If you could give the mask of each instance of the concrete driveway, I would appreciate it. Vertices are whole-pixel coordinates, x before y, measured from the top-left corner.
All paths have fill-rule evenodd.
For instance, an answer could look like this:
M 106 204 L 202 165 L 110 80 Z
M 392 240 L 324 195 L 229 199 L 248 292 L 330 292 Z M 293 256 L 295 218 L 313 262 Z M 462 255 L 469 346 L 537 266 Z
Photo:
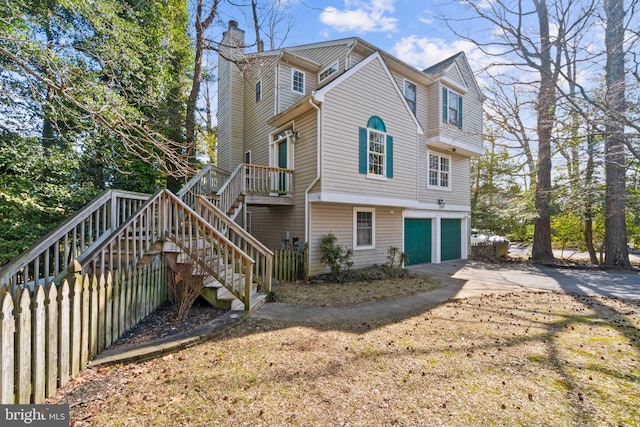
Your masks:
M 508 263 L 494 264 L 468 260 L 447 261 L 440 264 L 424 264 L 407 267 L 411 270 L 426 274 L 446 285 L 458 290 L 454 298 L 462 298 L 475 295 L 495 293 L 504 293 L 522 290 L 550 290 L 589 295 L 597 295 L 627 299 L 640 300 L 640 272 L 588 270 L 539 266 L 528 264 L 516 264 Z

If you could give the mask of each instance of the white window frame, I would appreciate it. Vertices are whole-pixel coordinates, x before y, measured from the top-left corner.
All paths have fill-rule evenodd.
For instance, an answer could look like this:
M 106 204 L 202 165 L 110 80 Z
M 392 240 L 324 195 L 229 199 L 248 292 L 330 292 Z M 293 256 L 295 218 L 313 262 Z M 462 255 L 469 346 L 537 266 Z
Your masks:
M 433 152 L 428 151 L 427 156 L 427 187 L 432 189 L 447 190 L 451 191 L 452 173 L 452 165 L 451 156 Z M 437 171 L 432 171 L 437 173 L 437 185 L 431 184 L 431 174 L 432 170 L 431 165 L 431 160 L 432 156 L 437 157 L 437 161 L 438 167 Z M 447 164 L 448 170 L 445 171 L 441 169 L 442 159 L 447 159 Z M 441 185 L 443 176 L 446 174 L 447 178 L 447 186 Z
M 327 67 L 319 73 L 318 77 L 318 81 L 321 82 L 325 80 L 338 71 L 339 64 L 337 60 L 334 63 Z
M 459 109 L 460 102 L 458 98 L 462 98 L 462 95 L 446 87 L 447 95 L 447 103 L 446 116 L 443 121 L 451 126 L 460 127 L 460 117 L 461 113 Z M 455 107 L 452 109 L 451 96 L 454 94 L 456 102 L 454 103 Z M 451 116 L 451 111 L 455 111 L 454 120 L 452 123 Z
M 304 95 L 305 91 L 306 81 L 306 76 L 304 72 L 295 68 L 292 68 L 291 73 L 291 90 L 296 93 Z M 302 90 L 300 91 L 296 90 L 295 87 L 295 77 L 296 73 L 299 73 L 302 77 Z
M 375 213 L 375 208 L 365 207 L 353 207 L 353 246 L 354 250 L 375 249 L 375 230 L 376 226 Z M 363 212 L 371 213 L 371 244 L 362 245 L 358 245 L 358 213 Z
M 387 180 L 386 174 L 387 170 L 387 149 L 386 145 L 387 141 L 387 133 L 379 131 L 375 129 L 367 128 L 367 177 L 377 179 L 383 180 Z M 382 148 L 382 153 L 377 152 L 371 150 L 371 142 L 372 134 L 378 134 L 383 141 L 379 144 Z M 378 157 L 382 157 L 382 169 L 381 173 L 376 173 L 372 172 L 371 161 L 372 156 Z
M 410 108 L 413 112 L 415 114 L 417 114 L 417 99 L 418 85 L 413 82 L 409 80 L 405 79 L 404 80 L 404 86 L 403 90 L 405 98 Z M 414 93 L 415 99 L 410 99 L 407 95 L 407 86 L 408 84 L 413 85 L 414 89 L 415 87 Z M 412 101 L 413 103 L 413 109 L 412 106 Z
M 262 97 L 262 84 L 261 80 L 258 80 L 256 83 L 255 87 L 256 101 L 257 102 L 261 101 Z

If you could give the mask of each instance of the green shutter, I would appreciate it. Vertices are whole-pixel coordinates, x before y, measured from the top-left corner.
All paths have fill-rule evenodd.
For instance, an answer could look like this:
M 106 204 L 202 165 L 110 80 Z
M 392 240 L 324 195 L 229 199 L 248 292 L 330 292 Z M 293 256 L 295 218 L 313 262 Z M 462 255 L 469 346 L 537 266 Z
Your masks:
M 442 121 L 444 122 L 448 122 L 448 91 L 446 88 L 442 88 L 442 96 L 443 100 L 442 107 Z
M 386 148 L 386 175 L 389 179 L 393 177 L 393 137 L 389 135 L 387 135 Z
M 367 128 L 359 128 L 359 173 L 366 174 L 367 170 L 368 143 L 367 138 Z
M 462 101 L 462 96 L 458 96 L 458 124 L 459 128 L 462 128 L 462 105 L 463 99 Z

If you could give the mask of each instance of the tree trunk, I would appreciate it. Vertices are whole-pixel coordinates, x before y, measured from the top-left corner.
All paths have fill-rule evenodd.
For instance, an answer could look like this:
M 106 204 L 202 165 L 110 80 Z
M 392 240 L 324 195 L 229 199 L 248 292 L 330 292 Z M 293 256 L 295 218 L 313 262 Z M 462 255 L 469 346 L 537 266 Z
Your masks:
M 624 0 L 605 0 L 604 5 L 607 18 L 605 33 L 605 41 L 607 54 L 606 71 L 606 101 L 608 109 L 605 120 L 605 155 L 606 189 L 605 226 L 605 266 L 612 267 L 631 268 L 628 253 L 625 210 L 626 198 L 626 178 L 624 132 L 624 123 L 620 118 L 625 114 L 625 96 L 624 53 L 623 47 L 624 39 Z
M 591 130 L 587 138 L 587 152 L 588 156 L 585 171 L 585 179 L 587 188 L 587 192 L 585 200 L 584 213 L 584 239 L 586 248 L 589 254 L 591 264 L 596 265 L 600 264 L 593 244 L 593 192 L 594 184 L 593 179 L 595 163 L 594 164 L 595 146 L 595 138 Z
M 534 237 L 532 251 L 532 261 L 554 261 L 551 243 L 551 141 L 552 131 L 555 119 L 555 111 L 556 99 L 554 73 L 552 73 L 551 46 L 548 12 L 546 1 L 534 1 L 536 6 L 539 23 L 541 48 L 540 53 L 540 90 L 537 107 L 538 123 L 538 149 L 537 178 L 535 196 L 535 204 L 537 215 L 534 227 Z

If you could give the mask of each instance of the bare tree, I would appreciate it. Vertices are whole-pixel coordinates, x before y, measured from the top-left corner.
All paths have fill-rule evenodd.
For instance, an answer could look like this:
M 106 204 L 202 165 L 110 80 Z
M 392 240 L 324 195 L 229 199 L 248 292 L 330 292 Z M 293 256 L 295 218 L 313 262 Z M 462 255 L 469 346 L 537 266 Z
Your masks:
M 593 1 L 580 2 L 560 1 L 548 4 L 546 0 L 534 0 L 530 3 L 520 1 L 498 0 L 491 2 L 479 2 L 464 0 L 463 4 L 471 11 L 471 17 L 451 19 L 445 19 L 449 27 L 460 37 L 475 44 L 482 52 L 495 58 L 488 70 L 489 75 L 496 68 L 495 83 L 504 83 L 505 68 L 515 71 L 521 76 L 530 76 L 534 80 L 526 82 L 536 88 L 535 99 L 535 131 L 537 147 L 537 158 L 534 165 L 531 157 L 526 158 L 535 172 L 535 201 L 536 213 L 532 259 L 538 261 L 550 261 L 554 259 L 551 244 L 552 161 L 553 131 L 557 123 L 557 106 L 560 83 L 566 58 L 565 50 L 585 29 L 592 16 L 595 5 Z M 471 19 L 486 23 L 494 37 L 487 41 L 481 41 L 456 29 L 456 24 Z M 504 129 L 513 134 L 521 143 L 527 140 L 522 136 L 530 134 L 524 126 L 513 127 L 512 123 L 518 123 L 517 119 L 508 119 L 511 124 Z M 520 116 L 521 121 L 526 121 L 528 112 L 515 110 L 512 114 Z M 501 120 L 496 124 L 504 124 L 508 120 Z M 503 97 L 509 101 L 513 98 Z M 509 111 L 507 106 L 503 111 Z
M 605 41 L 607 54 L 606 71 L 606 103 L 611 114 L 605 115 L 605 159 L 606 181 L 605 242 L 605 266 L 631 268 L 628 253 L 625 211 L 626 187 L 625 144 L 624 123 L 617 118 L 625 116 L 626 104 L 625 88 L 624 19 L 625 12 L 623 0 L 604 0 L 606 19 Z

